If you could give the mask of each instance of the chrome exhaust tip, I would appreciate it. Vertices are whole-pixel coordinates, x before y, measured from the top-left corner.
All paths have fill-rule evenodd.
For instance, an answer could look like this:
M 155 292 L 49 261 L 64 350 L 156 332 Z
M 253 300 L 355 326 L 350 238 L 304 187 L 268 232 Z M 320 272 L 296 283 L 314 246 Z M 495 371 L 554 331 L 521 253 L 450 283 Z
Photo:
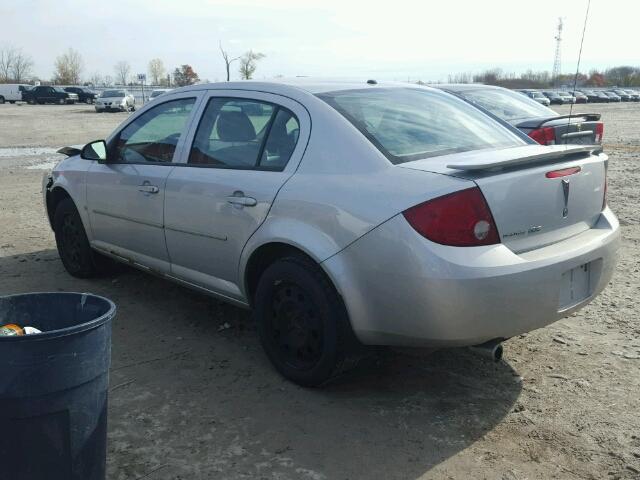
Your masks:
M 503 348 L 501 340 L 490 340 L 490 341 L 477 345 L 469 347 L 469 349 L 477 354 L 491 359 L 495 362 L 499 362 L 503 356 Z

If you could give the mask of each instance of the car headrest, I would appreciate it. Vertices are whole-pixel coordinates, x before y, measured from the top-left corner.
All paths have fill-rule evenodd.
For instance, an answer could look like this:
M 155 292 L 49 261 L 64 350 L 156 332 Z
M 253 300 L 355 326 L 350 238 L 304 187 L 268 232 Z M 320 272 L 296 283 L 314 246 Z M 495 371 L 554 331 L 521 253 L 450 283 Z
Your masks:
M 244 112 L 238 111 L 221 111 L 216 126 L 219 139 L 223 141 L 232 142 L 240 142 L 254 140 L 256 136 L 255 129 L 249 118 Z

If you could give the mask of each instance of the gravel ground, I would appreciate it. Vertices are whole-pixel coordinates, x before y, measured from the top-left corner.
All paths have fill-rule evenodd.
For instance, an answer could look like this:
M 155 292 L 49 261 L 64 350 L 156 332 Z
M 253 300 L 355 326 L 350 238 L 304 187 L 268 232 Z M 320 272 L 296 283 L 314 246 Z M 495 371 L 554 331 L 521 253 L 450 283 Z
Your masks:
M 127 114 L 94 114 L 91 106 L 42 106 L 0 105 L 0 294 L 33 291 L 90 291 L 112 298 L 120 308 L 114 327 L 109 418 L 108 470 L 110 479 L 369 479 L 632 479 L 640 479 L 640 325 L 638 320 L 640 276 L 640 103 L 575 107 L 603 113 L 606 150 L 610 154 L 609 203 L 620 217 L 624 239 L 619 265 L 611 285 L 588 307 L 569 318 L 506 342 L 504 361 L 495 365 L 462 349 L 434 353 L 386 351 L 325 389 L 309 390 L 292 385 L 274 373 L 260 349 L 249 313 L 130 269 L 114 277 L 88 281 L 75 279 L 64 272 L 42 209 L 40 190 L 42 170 L 56 160 L 55 148 L 105 137 Z

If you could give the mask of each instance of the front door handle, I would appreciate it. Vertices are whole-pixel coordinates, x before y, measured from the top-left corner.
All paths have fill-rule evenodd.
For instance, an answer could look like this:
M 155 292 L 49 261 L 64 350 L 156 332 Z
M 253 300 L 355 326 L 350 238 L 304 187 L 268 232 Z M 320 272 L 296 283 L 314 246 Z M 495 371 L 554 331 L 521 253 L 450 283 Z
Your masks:
M 141 192 L 151 194 L 157 194 L 159 191 L 159 187 L 154 185 L 143 184 L 138 187 L 138 190 Z
M 235 206 L 240 207 L 244 206 L 249 207 L 256 206 L 258 201 L 254 198 L 245 196 L 243 192 L 239 191 L 235 191 L 232 196 L 227 196 L 226 198 L 227 202 Z

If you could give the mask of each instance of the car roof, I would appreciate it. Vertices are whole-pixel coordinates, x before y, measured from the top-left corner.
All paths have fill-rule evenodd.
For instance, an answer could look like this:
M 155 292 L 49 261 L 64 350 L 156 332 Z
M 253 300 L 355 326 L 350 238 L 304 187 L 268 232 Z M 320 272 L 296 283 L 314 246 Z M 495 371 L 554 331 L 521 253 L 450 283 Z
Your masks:
M 284 94 L 295 91 L 313 94 L 318 94 L 335 91 L 374 88 L 422 88 L 431 89 L 430 87 L 412 83 L 394 82 L 383 82 L 367 83 L 371 80 L 335 80 L 304 78 L 295 78 L 291 79 L 280 79 L 269 81 L 261 81 L 253 80 L 207 83 L 193 85 L 172 90 L 172 93 L 178 93 L 187 91 L 225 89 L 240 90 L 261 91 Z

